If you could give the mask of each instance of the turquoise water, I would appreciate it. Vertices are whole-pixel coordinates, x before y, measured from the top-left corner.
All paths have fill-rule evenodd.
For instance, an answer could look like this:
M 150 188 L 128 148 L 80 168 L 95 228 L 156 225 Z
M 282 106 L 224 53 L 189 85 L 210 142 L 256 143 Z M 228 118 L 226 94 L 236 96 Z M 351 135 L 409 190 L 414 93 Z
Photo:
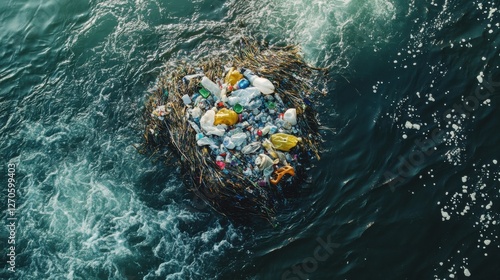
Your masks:
M 7 204 L 8 163 L 16 163 L 16 246 L 15 274 L 8 270 L 9 228 L 0 229 L 1 266 L 0 279 L 453 279 L 498 279 L 500 250 L 500 168 L 498 95 L 500 86 L 500 14 L 497 1 L 325 1 L 90 1 L 3 1 L 0 5 L 0 99 L 2 174 L 2 206 Z M 141 114 L 146 94 L 160 72 L 180 59 L 195 59 L 226 50 L 240 35 L 252 35 L 278 45 L 299 44 L 308 63 L 330 69 L 332 81 L 327 84 L 328 95 L 317 100 L 322 124 L 333 129 L 324 131 L 323 157 L 310 172 L 314 182 L 309 194 L 289 203 L 279 217 L 279 228 L 237 226 L 214 213 L 186 190 L 179 178 L 179 170 L 158 164 L 136 153 L 133 145 L 141 142 Z M 8 225 L 9 212 L 2 211 L 2 222 Z

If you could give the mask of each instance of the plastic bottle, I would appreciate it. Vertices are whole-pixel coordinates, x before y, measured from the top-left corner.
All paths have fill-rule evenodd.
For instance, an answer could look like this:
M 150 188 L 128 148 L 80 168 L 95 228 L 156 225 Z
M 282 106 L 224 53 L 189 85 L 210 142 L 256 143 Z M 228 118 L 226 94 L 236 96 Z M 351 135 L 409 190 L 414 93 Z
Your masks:
M 197 133 L 202 133 L 202 132 L 199 127 L 196 123 L 192 121 L 188 121 L 191 126 L 195 131 Z
M 260 99 L 255 99 L 257 100 L 253 100 L 249 102 L 247 107 L 249 110 L 258 109 L 262 104 L 262 100 Z
M 283 133 L 278 133 L 271 135 L 270 139 L 275 148 L 282 151 L 289 151 L 289 150 L 297 145 L 297 143 L 301 141 L 301 138 L 299 138 L 295 136 Z
M 274 110 L 276 108 L 276 104 L 274 102 L 270 101 L 266 103 L 266 107 L 270 110 Z
M 251 176 L 253 174 L 251 168 L 249 167 L 247 167 L 243 172 L 244 175 L 247 176 Z
M 183 79 L 184 83 L 187 83 L 185 84 L 189 83 L 189 82 L 191 79 L 204 76 L 204 74 L 200 73 L 198 74 L 193 74 L 184 76 Z
M 225 157 L 225 162 L 227 163 L 231 163 L 232 161 L 232 157 L 230 153 L 227 153 Z
M 289 122 L 285 121 L 283 121 L 283 126 L 282 124 L 283 129 L 288 130 L 289 130 L 293 127 L 292 126 Z
M 188 97 L 190 96 L 186 94 L 182 96 L 182 99 L 185 105 L 188 105 L 192 103 L 190 102 L 192 102 L 190 97 Z
M 204 76 L 201 81 L 201 85 L 206 89 L 209 91 L 219 100 L 221 99 L 221 90 L 218 85 L 205 76 Z
M 278 129 L 277 126 L 273 125 L 270 126 L 269 134 L 274 134 L 276 133 Z
M 292 125 L 296 125 L 297 124 L 297 120 L 296 109 L 294 108 L 289 108 L 291 109 L 287 109 L 284 114 L 283 119 Z
M 208 97 L 211 93 L 211 92 L 204 88 L 201 88 L 199 91 L 200 95 L 204 98 L 208 98 Z
M 246 140 L 247 139 L 247 135 L 243 132 L 239 132 L 231 136 L 231 140 L 235 145 L 237 147 L 242 145 Z
M 230 126 L 231 126 L 237 123 L 239 118 L 238 119 L 238 114 L 232 110 L 226 108 L 222 108 L 215 114 L 214 121 L 214 125 L 224 124 Z
M 252 100 L 253 99 L 258 97 L 262 95 L 261 94 L 260 92 L 257 88 L 253 87 L 249 87 L 245 89 L 240 89 L 232 92 L 231 96 L 229 97 L 227 102 L 232 106 L 233 106 L 237 103 L 241 104 L 243 107 L 247 107 Z
M 250 86 L 250 82 L 246 79 L 242 79 L 238 81 L 236 85 L 235 89 L 244 89 Z
M 270 131 L 270 126 L 266 125 L 261 131 L 263 136 L 267 135 Z
M 231 138 L 226 136 L 223 141 L 223 145 L 228 149 L 233 149 L 235 148 L 235 144 L 231 141 Z
M 270 94 L 274 92 L 275 88 L 271 81 L 265 78 L 260 77 L 254 74 L 251 70 L 247 69 L 243 70 L 243 75 L 249 80 L 252 85 L 253 86 L 259 89 L 259 91 L 266 95 Z
M 257 141 L 249 144 L 242 148 L 241 152 L 244 154 L 250 154 L 255 153 L 260 149 L 261 145 L 261 143 Z

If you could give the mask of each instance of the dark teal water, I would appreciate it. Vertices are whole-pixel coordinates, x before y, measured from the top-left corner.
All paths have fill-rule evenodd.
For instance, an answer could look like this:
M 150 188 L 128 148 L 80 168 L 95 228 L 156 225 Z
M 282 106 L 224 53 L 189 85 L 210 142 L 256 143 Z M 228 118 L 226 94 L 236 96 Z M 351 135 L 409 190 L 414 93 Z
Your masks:
M 1 279 L 499 279 L 500 235 L 500 133 L 500 99 L 500 14 L 498 1 L 399 1 L 393 0 L 293 1 L 65 1 L 5 0 L 0 3 L 0 121 L 2 209 L 8 204 L 8 163 L 16 163 L 16 186 L 15 273 L 8 271 L 9 227 L 0 227 Z M 161 71 L 179 59 L 195 59 L 219 51 L 227 51 L 230 41 L 245 33 L 277 44 L 299 44 L 308 63 L 331 69 L 328 95 L 317 100 L 322 124 L 333 129 L 324 131 L 323 157 L 310 172 L 314 182 L 310 194 L 291 202 L 280 212 L 278 227 L 249 228 L 234 224 L 212 212 L 187 191 L 179 179 L 179 170 L 166 168 L 136 153 L 133 145 L 141 142 L 141 112 L 146 93 Z M 1 211 L 2 224 L 8 225 L 9 212 Z

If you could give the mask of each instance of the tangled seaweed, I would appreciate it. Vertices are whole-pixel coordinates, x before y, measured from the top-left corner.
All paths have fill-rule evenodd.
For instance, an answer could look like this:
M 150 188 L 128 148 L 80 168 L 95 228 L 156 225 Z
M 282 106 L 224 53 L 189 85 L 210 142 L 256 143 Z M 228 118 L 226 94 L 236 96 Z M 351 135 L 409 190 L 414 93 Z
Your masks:
M 237 47 L 237 55 L 222 54 L 207 59 L 194 66 L 184 62 L 175 69 L 160 76 L 155 87 L 146 103 L 143 117 L 145 122 L 144 142 L 139 151 L 146 155 L 169 158 L 174 155 L 180 163 L 183 179 L 187 187 L 216 211 L 235 220 L 249 221 L 254 217 L 262 218 L 273 224 L 276 214 L 276 206 L 283 197 L 283 189 L 290 191 L 294 185 L 303 183 L 306 176 L 307 163 L 313 158 L 320 159 L 318 148 L 321 141 L 318 121 L 309 96 L 318 91 L 313 85 L 313 78 L 326 73 L 323 69 L 314 68 L 306 64 L 300 55 L 298 47 L 294 46 L 281 47 L 260 45 L 254 40 L 243 38 Z M 296 176 L 275 186 L 271 185 L 262 186 L 247 176 L 243 175 L 241 166 L 227 166 L 225 173 L 216 165 L 215 158 L 206 146 L 197 146 L 196 133 L 189 123 L 187 109 L 182 100 L 184 94 L 191 96 L 198 91 L 200 79 L 191 79 L 187 84 L 182 77 L 195 73 L 197 67 L 202 69 L 205 76 L 212 80 L 224 75 L 224 65 L 252 69 L 259 75 L 272 81 L 275 87 L 275 94 L 279 95 L 287 108 L 297 108 L 297 128 L 303 140 L 295 149 L 299 163 L 296 167 Z M 159 105 L 165 105 L 167 114 L 163 120 L 152 117 L 152 113 Z M 238 159 L 244 161 L 243 157 Z

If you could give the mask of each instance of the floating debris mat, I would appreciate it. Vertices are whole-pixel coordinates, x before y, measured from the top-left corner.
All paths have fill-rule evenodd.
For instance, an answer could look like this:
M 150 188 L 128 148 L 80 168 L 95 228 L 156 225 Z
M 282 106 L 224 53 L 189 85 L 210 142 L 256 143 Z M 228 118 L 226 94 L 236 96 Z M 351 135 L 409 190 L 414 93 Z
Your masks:
M 175 154 L 175 161 L 180 163 L 182 175 L 187 187 L 216 211 L 233 219 L 247 221 L 257 217 L 262 218 L 274 224 L 277 205 L 305 181 L 312 160 L 320 160 L 318 148 L 321 140 L 317 115 L 312 106 L 312 98 L 320 92 L 312 83 L 326 71 L 306 65 L 296 46 L 279 47 L 262 45 L 253 40 L 241 39 L 235 49 L 234 55 L 218 54 L 196 64 L 183 62 L 174 69 L 161 74 L 147 101 L 144 116 L 145 123 L 144 140 L 139 152 L 166 158 Z

